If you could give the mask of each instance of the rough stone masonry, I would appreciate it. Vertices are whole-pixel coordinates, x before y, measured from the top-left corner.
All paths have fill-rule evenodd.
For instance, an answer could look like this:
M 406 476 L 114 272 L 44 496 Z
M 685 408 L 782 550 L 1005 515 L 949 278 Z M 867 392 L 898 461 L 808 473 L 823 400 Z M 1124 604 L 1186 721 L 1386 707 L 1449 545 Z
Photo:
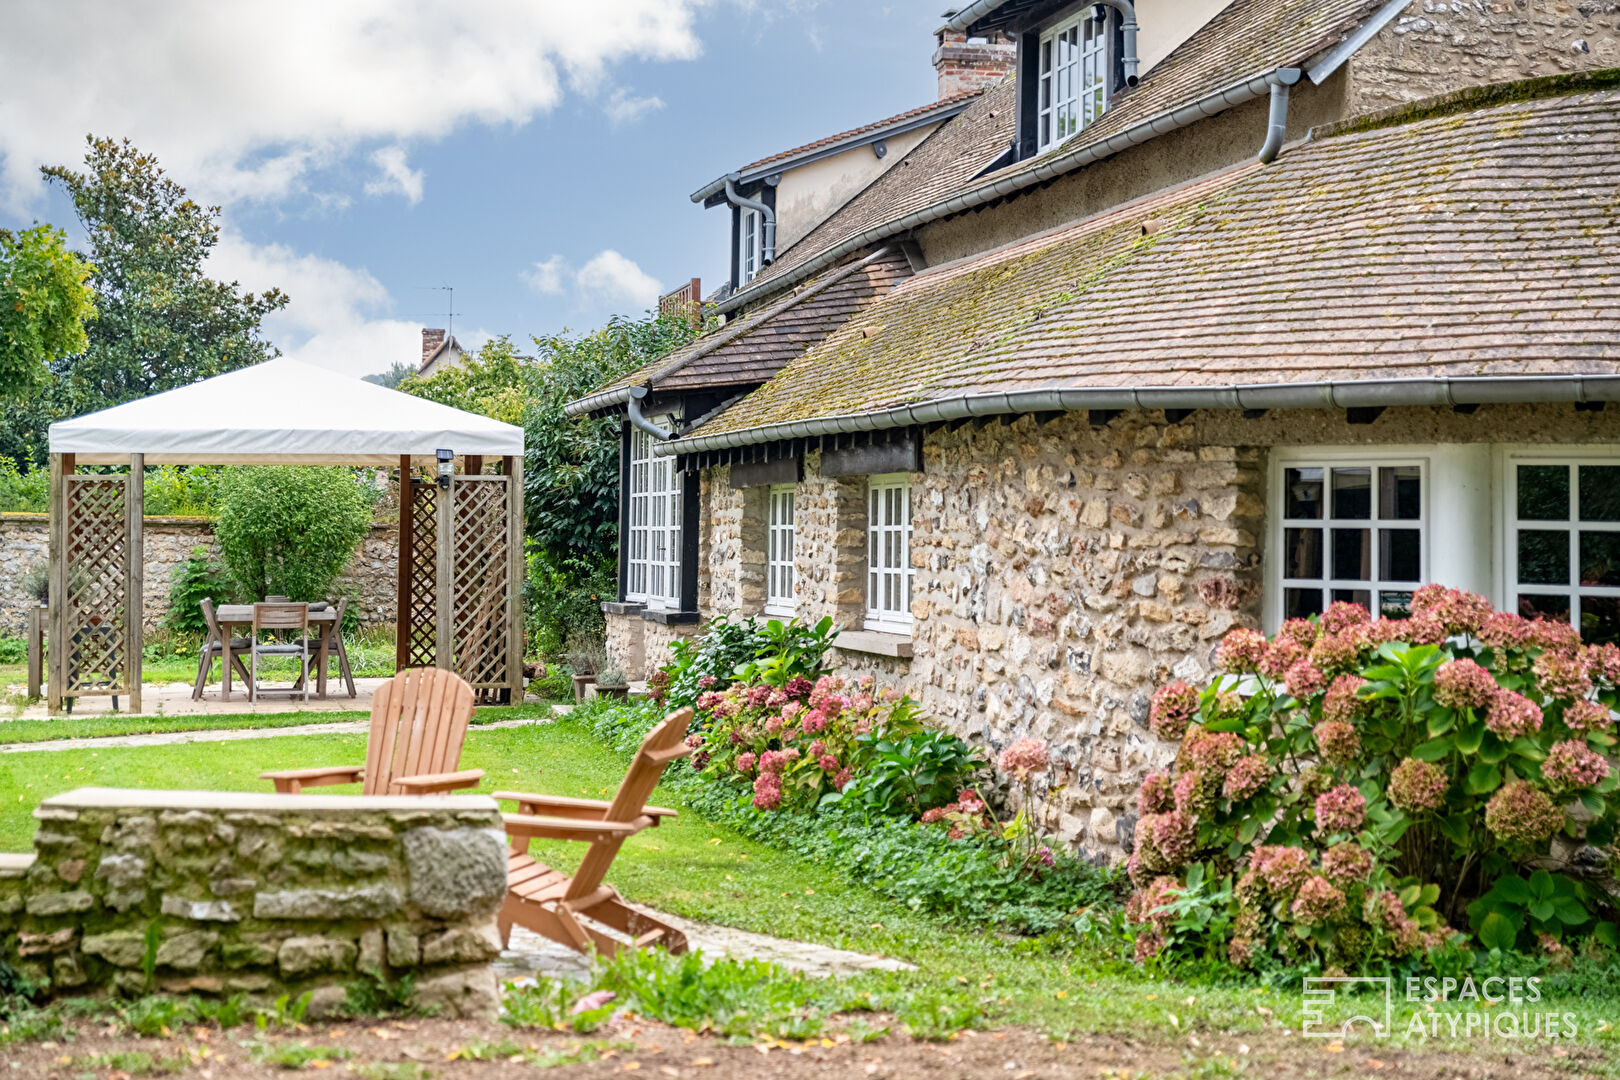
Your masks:
M 374 977 L 393 982 L 408 973 L 414 978 L 417 1002 L 452 1015 L 492 1018 L 498 1010 L 497 982 L 490 962 L 501 952 L 495 914 L 505 894 L 506 850 L 498 806 L 484 796 L 318 796 L 82 788 L 47 800 L 38 808 L 34 855 L 0 855 L 0 959 L 54 993 L 108 989 L 120 993 L 248 994 L 261 999 L 311 992 L 310 1015 L 326 1015 L 345 1001 L 348 984 Z

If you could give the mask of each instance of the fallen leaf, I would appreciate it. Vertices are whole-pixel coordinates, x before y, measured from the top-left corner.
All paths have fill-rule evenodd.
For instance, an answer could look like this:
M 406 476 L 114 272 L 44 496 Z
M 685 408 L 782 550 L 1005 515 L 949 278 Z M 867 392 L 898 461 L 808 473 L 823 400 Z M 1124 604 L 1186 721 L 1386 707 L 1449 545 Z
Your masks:
M 691 1063 L 695 1067 L 708 1067 L 714 1065 L 714 1059 L 706 1057 L 695 1058 Z
M 1363 1062 L 1365 1066 L 1372 1069 L 1382 1069 L 1386 1067 L 1384 1062 L 1379 1059 L 1367 1059 Z
M 639 1061 L 626 1061 L 621 1067 L 623 1071 L 632 1071 L 639 1070 L 641 1066 Z
M 1325 1045 L 1324 1050 L 1329 1053 L 1341 1053 L 1345 1050 L 1342 1042 L 1335 1041 Z

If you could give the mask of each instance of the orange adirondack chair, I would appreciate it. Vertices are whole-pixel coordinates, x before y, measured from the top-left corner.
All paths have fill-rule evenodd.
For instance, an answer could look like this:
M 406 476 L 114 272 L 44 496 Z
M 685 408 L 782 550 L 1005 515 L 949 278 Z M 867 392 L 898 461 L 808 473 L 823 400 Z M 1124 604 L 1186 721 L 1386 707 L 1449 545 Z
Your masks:
M 430 794 L 477 786 L 485 774 L 482 769 L 455 771 L 473 710 L 473 692 L 468 683 L 452 672 L 431 667 L 404 670 L 377 689 L 373 700 L 365 765 L 286 770 L 263 773 L 260 778 L 272 780 L 278 793 L 297 793 L 306 787 L 363 782 L 364 795 Z
M 660 945 L 677 954 L 688 948 L 686 937 L 673 926 L 627 905 L 603 879 L 626 838 L 677 814 L 674 810 L 645 805 L 668 763 L 692 752 L 683 742 L 694 712 L 689 707 L 670 714 L 646 736 L 612 802 L 523 793 L 495 792 L 496 799 L 517 801 L 520 813 L 504 815 L 506 830 L 513 843 L 508 865 L 508 892 L 497 920 L 504 945 L 515 924 L 582 952 L 595 948 L 602 955 L 613 955 L 618 949 Z M 548 867 L 527 854 L 532 837 L 585 841 L 591 846 L 572 877 Z M 629 939 L 624 942 L 586 923 L 586 919 L 622 933 Z

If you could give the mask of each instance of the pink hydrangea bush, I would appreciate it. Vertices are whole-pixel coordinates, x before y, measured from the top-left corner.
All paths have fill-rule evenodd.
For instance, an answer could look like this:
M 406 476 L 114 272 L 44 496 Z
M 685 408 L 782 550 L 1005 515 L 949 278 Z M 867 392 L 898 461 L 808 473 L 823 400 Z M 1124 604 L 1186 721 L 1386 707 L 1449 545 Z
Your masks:
M 1478 933 L 1493 883 L 1526 863 L 1567 862 L 1581 845 L 1608 846 L 1616 840 L 1615 706 L 1620 705 L 1620 646 L 1584 646 L 1571 625 L 1497 612 L 1478 595 L 1427 585 L 1414 593 L 1408 618 L 1372 620 L 1361 606 L 1336 602 L 1318 618 L 1289 620 L 1271 640 L 1249 629 L 1233 630 L 1216 650 L 1216 680 L 1198 692 L 1182 681 L 1162 687 L 1152 698 L 1149 727 L 1158 739 L 1179 744 L 1173 770 L 1147 776 L 1139 793 L 1129 874 L 1137 889 L 1127 910 L 1140 959 L 1188 954 L 1218 955 L 1239 966 L 1266 961 L 1355 967 L 1392 958 L 1421 962 L 1428 950 Z M 1614 917 L 1597 889 L 1589 922 L 1568 924 L 1522 918 L 1521 945 Z

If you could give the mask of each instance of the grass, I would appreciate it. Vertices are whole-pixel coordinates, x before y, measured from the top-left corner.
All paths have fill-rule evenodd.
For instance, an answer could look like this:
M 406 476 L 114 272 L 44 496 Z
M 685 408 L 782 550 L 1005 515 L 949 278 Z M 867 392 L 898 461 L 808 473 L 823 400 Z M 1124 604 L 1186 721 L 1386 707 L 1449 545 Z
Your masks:
M 951 1025 L 976 1012 L 988 1023 L 1018 1023 L 1066 1040 L 1101 1031 L 1166 1044 L 1223 1034 L 1262 1042 L 1279 1028 L 1300 1030 L 1300 1000 L 1297 988 L 1256 983 L 1182 984 L 1142 971 L 1075 940 L 1015 940 L 982 930 L 951 926 L 879 897 L 832 866 L 813 864 L 685 814 L 626 843 L 610 878 L 629 898 L 688 918 L 905 960 L 919 971 L 860 975 L 846 985 L 852 1001 L 866 994 L 909 1016 L 940 1015 Z M 28 812 L 47 795 L 83 785 L 265 790 L 256 775 L 266 769 L 359 762 L 365 753 L 363 735 L 331 734 L 266 740 L 10 755 L 0 760 L 0 850 L 26 850 L 36 825 Z M 551 794 L 608 797 L 624 773 L 625 760 L 566 719 L 550 724 L 470 732 L 461 764 L 488 771 L 481 790 L 534 788 Z M 1620 984 L 1579 990 L 1543 988 L 1544 1006 L 1573 1014 L 1583 1041 L 1601 1048 L 1610 1075 L 1620 1075 L 1620 1033 L 1610 1026 L 1620 1005 Z M 580 846 L 536 844 L 536 854 L 566 871 L 584 851 Z M 1450 1042 L 1406 1036 L 1398 1025 L 1394 1044 L 1435 1050 Z M 1490 1051 L 1492 1043 L 1458 1041 L 1454 1049 Z M 675 793 L 661 788 L 652 801 L 679 802 Z
M 28 743 L 75 738 L 90 738 L 155 733 L 282 728 L 309 725 L 349 723 L 368 720 L 368 713 L 361 711 L 325 712 L 310 711 L 262 714 L 189 714 L 170 716 L 105 715 L 0 721 L 0 744 Z M 549 718 L 552 714 L 551 703 L 536 703 L 517 707 L 485 707 L 475 711 L 472 724 L 486 724 L 504 720 Z

